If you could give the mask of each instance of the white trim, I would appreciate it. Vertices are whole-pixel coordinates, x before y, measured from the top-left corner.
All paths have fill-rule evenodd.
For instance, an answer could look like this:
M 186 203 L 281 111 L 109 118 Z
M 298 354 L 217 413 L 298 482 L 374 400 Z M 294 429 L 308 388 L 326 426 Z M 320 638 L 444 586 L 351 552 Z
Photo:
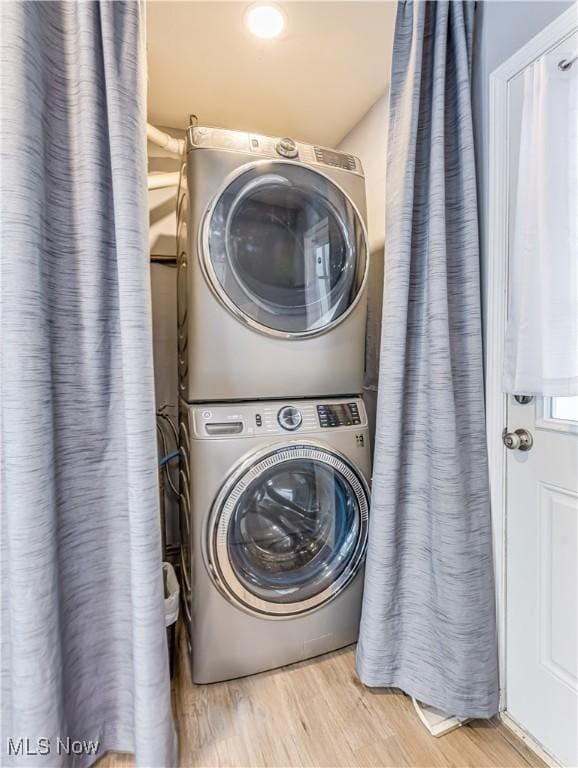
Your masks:
M 487 292 L 486 383 L 487 435 L 489 464 L 496 582 L 501 712 L 507 708 L 506 651 L 506 493 L 507 487 L 505 450 L 502 443 L 502 432 L 507 423 L 507 397 L 503 394 L 502 377 L 507 307 L 508 255 L 508 214 L 509 122 L 508 101 L 510 82 L 527 67 L 574 32 L 577 26 L 577 5 L 574 4 L 490 74 L 489 201 L 489 256 Z
M 505 504 L 506 494 L 505 451 L 502 441 L 502 431 L 506 424 L 507 401 L 502 388 L 502 379 L 507 302 L 507 252 L 508 240 L 507 175 L 503 169 L 508 169 L 508 135 L 507 80 L 501 78 L 498 70 L 490 75 L 489 113 L 490 119 L 489 154 L 489 257 L 487 291 L 486 366 L 486 408 L 488 455 L 490 474 L 490 492 L 493 528 L 495 577 L 496 583 L 499 667 L 500 685 L 500 710 L 505 709 L 506 607 L 505 573 L 506 557 Z
M 529 734 L 513 720 L 508 713 L 504 712 L 500 713 L 500 721 L 510 730 L 547 765 L 551 768 L 561 768 L 560 764 Z

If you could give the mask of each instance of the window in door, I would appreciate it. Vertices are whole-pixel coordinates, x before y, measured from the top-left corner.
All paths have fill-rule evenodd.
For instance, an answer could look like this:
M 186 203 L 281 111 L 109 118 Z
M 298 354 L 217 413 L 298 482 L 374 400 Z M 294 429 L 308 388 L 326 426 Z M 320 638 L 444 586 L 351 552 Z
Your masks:
M 551 429 L 565 432 L 578 433 L 578 396 L 572 396 L 568 397 L 548 397 L 538 398 L 536 413 L 536 426 L 540 428 Z

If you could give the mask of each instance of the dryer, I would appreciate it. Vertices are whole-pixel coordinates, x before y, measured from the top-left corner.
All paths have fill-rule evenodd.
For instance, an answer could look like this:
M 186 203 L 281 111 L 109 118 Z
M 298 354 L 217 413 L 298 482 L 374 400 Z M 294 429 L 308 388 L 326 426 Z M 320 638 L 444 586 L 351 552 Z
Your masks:
M 187 151 L 178 204 L 178 336 L 180 397 L 189 402 L 354 394 L 363 390 L 368 252 L 365 225 L 365 182 L 360 161 L 351 155 L 295 141 L 206 127 L 190 127 L 187 134 Z
M 194 683 L 207 683 L 251 674 L 309 658 L 348 645 L 357 639 L 361 607 L 363 568 L 366 545 L 369 501 L 370 455 L 366 415 L 361 398 L 222 404 L 182 404 L 180 430 L 183 455 L 181 489 L 183 605 Z

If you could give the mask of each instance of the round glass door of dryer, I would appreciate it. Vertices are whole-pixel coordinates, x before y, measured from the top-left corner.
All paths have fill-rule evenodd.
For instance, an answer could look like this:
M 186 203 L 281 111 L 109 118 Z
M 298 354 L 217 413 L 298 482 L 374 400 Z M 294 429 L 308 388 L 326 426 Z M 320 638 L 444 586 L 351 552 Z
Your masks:
M 258 457 L 250 468 L 232 479 L 222 492 L 215 508 L 210 546 L 211 556 L 227 596 L 247 608 L 263 614 L 280 616 L 303 613 L 329 601 L 345 588 L 358 572 L 364 556 L 367 536 L 368 492 L 366 484 L 350 463 L 332 452 L 314 446 L 295 445 Z
M 346 194 L 328 178 L 309 168 L 281 161 L 252 164 L 233 178 L 217 198 L 206 218 L 203 252 L 206 273 L 218 297 L 234 315 L 261 332 L 285 337 L 315 335 L 327 330 L 346 316 L 357 302 L 364 285 L 367 267 L 367 248 L 364 227 L 358 212 Z

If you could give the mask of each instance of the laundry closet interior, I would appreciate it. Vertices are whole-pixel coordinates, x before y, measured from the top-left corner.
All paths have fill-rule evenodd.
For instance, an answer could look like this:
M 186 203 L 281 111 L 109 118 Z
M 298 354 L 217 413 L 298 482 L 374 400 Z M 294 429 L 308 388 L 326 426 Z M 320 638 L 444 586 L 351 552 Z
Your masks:
M 182 610 L 172 653 L 173 689 L 181 747 L 199 764 L 322 765 L 419 764 L 422 749 L 427 764 L 447 765 L 463 749 L 468 765 L 486 764 L 488 750 L 495 765 L 541 765 L 539 758 L 500 725 L 466 726 L 435 745 L 403 694 L 384 701 L 355 685 L 355 648 L 361 611 L 376 413 L 383 297 L 387 118 L 396 4 L 392 2 L 294 2 L 262 6 L 238 2 L 151 2 L 147 7 L 149 207 L 155 382 L 160 453 L 170 457 L 160 473 L 165 556 L 178 569 Z M 399 717 L 393 738 L 414 740 L 417 746 L 401 756 L 374 737 L 380 723 Z M 318 744 L 303 723 L 311 718 L 313 732 L 327 722 L 339 733 L 347 724 L 359 732 L 353 744 L 347 735 Z M 232 731 L 244 701 L 250 712 L 237 737 Z M 277 742 L 277 718 L 284 710 L 289 735 Z M 196 724 L 186 714 L 192 708 Z
M 225 680 L 301 661 L 350 645 L 357 639 L 367 531 L 383 266 L 386 97 L 395 11 L 394 3 L 294 3 L 278 9 L 283 29 L 271 38 L 265 9 L 240 3 L 151 3 L 148 9 L 149 125 L 150 242 L 156 391 L 160 440 L 181 454 L 180 471 L 167 462 L 163 480 L 167 551 L 179 552 L 183 614 L 196 684 Z M 184 154 L 171 157 L 166 136 L 185 143 Z

